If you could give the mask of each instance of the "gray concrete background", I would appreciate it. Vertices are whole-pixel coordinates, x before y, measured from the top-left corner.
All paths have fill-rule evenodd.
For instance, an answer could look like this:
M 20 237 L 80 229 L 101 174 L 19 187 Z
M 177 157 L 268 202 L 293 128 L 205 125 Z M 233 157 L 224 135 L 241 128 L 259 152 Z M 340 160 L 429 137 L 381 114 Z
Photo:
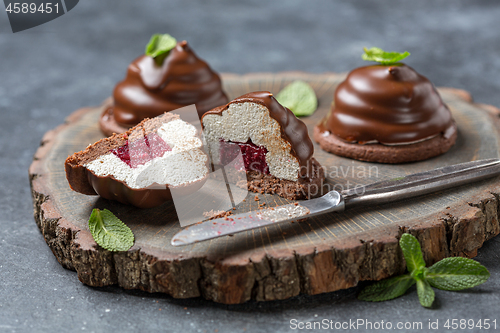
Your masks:
M 319 73 L 327 71 L 345 72 L 363 64 L 360 55 L 363 46 L 377 46 L 390 50 L 409 50 L 412 54 L 406 62 L 439 86 L 449 86 L 469 90 L 477 102 L 500 106 L 500 2 L 496 1 L 328 1 L 324 0 L 250 1 L 118 1 L 82 0 L 72 11 L 47 24 L 16 34 L 11 32 L 5 11 L 0 13 L 0 133 L 0 332 L 138 331 L 165 332 L 290 332 L 290 320 L 307 321 L 327 319 L 338 321 L 365 319 L 375 322 L 423 322 L 425 332 L 429 321 L 439 320 L 441 332 L 446 331 L 442 326 L 447 319 L 496 319 L 500 331 L 500 255 L 500 241 L 498 237 L 486 243 L 477 258 L 493 275 L 487 283 L 465 292 L 436 292 L 435 308 L 430 310 L 420 307 L 415 291 L 395 300 L 381 303 L 367 303 L 355 300 L 357 288 L 315 296 L 301 296 L 281 302 L 251 303 L 235 306 L 220 305 L 200 299 L 178 300 L 163 295 L 124 290 L 114 287 L 97 289 L 82 285 L 74 272 L 62 269 L 46 245 L 34 222 L 27 171 L 42 134 L 63 122 L 64 118 L 80 107 L 98 104 L 110 94 L 116 82 L 122 79 L 128 63 L 140 54 L 152 33 L 165 32 L 189 41 L 195 51 L 218 71 L 236 73 L 297 70 Z

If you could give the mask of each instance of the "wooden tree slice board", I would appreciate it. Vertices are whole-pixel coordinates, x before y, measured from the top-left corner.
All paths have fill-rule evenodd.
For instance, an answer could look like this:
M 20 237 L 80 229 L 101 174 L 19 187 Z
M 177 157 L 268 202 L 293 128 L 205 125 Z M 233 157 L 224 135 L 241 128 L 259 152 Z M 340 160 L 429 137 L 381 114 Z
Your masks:
M 499 178 L 392 204 L 368 207 L 311 218 L 299 223 L 284 223 L 183 247 L 172 248 L 169 241 L 180 229 L 173 204 L 169 203 L 156 208 L 143 210 L 71 191 L 65 178 L 64 161 L 66 157 L 101 138 L 97 123 L 102 107 L 77 110 L 60 126 L 45 135 L 29 170 L 33 196 L 35 220 L 58 261 L 66 268 L 75 270 L 83 283 L 93 286 L 119 285 L 125 288 L 166 293 L 178 298 L 201 297 L 223 303 L 240 303 L 253 299 L 261 301 L 284 299 L 303 293 L 316 294 L 357 286 L 358 281 L 382 279 L 404 271 L 405 264 L 397 241 L 403 232 L 409 232 L 418 238 L 422 246 L 426 263 L 431 264 L 447 256 L 474 257 L 484 241 L 500 233 L 498 218 L 500 187 Z M 457 143 L 447 154 L 421 162 L 395 165 L 360 162 L 325 153 L 316 144 L 315 157 L 327 170 L 327 184 L 338 190 L 462 162 L 499 157 L 500 113 L 495 107 L 473 104 L 468 92 L 442 87 L 439 92 L 452 111 L 459 128 Z M 297 78 L 311 83 L 319 99 L 319 108 L 313 116 L 303 119 L 312 134 L 313 126 L 330 110 L 334 89 L 345 76 L 338 74 L 311 74 L 290 72 L 274 74 L 223 75 L 224 87 L 231 99 L 251 91 L 268 90 L 276 94 L 287 84 Z M 113 253 L 96 246 L 86 224 L 94 207 L 110 209 L 131 228 L 135 235 L 135 245 L 127 252 Z M 285 199 L 270 195 L 259 195 L 260 201 L 255 201 L 253 193 L 236 212 L 259 209 L 258 205 L 265 201 L 268 207 L 287 203 Z

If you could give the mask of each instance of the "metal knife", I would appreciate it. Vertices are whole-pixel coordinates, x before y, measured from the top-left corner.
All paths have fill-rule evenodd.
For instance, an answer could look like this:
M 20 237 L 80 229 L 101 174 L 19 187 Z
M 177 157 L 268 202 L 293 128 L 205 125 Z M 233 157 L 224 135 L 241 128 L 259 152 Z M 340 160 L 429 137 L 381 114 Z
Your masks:
M 344 209 L 362 205 L 380 204 L 417 196 L 485 179 L 500 174 L 500 159 L 487 159 L 471 162 L 461 163 L 407 176 L 374 183 L 364 186 L 339 192 L 333 190 L 318 198 L 303 201 L 296 203 L 215 219 L 192 225 L 177 233 L 172 239 L 171 244 L 175 246 L 186 245 L 223 236 L 245 231 L 277 223 L 292 221 L 327 213 L 344 211 Z

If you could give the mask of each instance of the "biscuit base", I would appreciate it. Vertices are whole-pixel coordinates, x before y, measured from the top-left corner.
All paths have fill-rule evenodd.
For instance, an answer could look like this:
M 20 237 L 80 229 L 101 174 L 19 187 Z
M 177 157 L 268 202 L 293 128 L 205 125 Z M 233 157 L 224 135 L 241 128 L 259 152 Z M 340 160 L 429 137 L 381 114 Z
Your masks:
M 284 198 L 291 200 L 295 200 L 308 199 L 322 194 L 322 187 L 324 183 L 325 175 L 323 167 L 313 158 L 310 159 L 312 168 L 311 177 L 300 178 L 296 181 L 280 179 L 270 174 L 264 174 L 258 171 L 251 171 L 247 172 L 247 179 L 246 188 L 250 191 L 263 194 L 276 194 Z M 237 184 L 243 188 L 245 184 Z
M 320 146 L 324 150 L 333 154 L 362 161 L 393 164 L 420 161 L 443 154 L 449 150 L 455 143 L 457 136 L 456 124 L 453 124 L 455 130 L 450 138 L 446 138 L 441 134 L 430 139 L 412 144 L 404 145 L 395 145 L 391 146 L 380 144 L 366 144 L 348 143 L 331 133 L 325 135 L 326 132 L 321 132 L 318 126 L 314 126 L 314 131 L 313 138 Z

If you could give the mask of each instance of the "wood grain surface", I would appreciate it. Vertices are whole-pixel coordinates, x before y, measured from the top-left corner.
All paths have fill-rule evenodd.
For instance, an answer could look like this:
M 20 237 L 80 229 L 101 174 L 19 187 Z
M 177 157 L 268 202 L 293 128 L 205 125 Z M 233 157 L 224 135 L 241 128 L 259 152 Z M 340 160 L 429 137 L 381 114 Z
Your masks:
M 65 267 L 76 271 L 81 282 L 93 286 L 119 285 L 125 288 L 167 293 L 177 298 L 202 297 L 218 302 L 230 304 L 240 303 L 253 299 L 261 301 L 284 299 L 303 293 L 317 294 L 356 286 L 359 281 L 382 279 L 404 271 L 405 263 L 398 245 L 399 236 L 406 231 L 414 235 L 420 240 L 427 265 L 449 256 L 474 257 L 483 243 L 500 232 L 498 216 L 499 208 L 500 182 L 498 178 L 396 203 L 362 208 L 340 214 L 334 213 L 308 219 L 299 223 L 284 223 L 183 247 L 171 247 L 170 240 L 180 229 L 173 204 L 169 203 L 152 209 L 140 209 L 71 191 L 65 178 L 64 161 L 67 156 L 102 138 L 97 123 L 102 107 L 77 110 L 60 126 L 45 134 L 29 171 L 32 189 L 35 220 L 58 261 Z M 439 91 L 450 108 L 459 128 L 457 143 L 447 154 L 421 162 L 393 165 L 360 162 L 325 153 L 315 144 L 315 158 L 326 168 L 327 178 L 325 188 L 340 190 L 461 162 L 499 157 L 499 111 L 495 107 L 474 104 L 466 91 L 440 87 Z M 276 94 L 287 84 L 298 78 L 309 82 L 318 96 L 319 108 L 311 117 L 303 118 L 312 135 L 313 126 L 328 113 L 335 87 L 345 78 L 340 74 L 314 74 L 289 72 L 276 74 L 260 73 L 243 75 L 223 74 L 224 87 L 231 99 L 251 91 L 268 90 Z M 128 252 L 112 253 L 97 246 L 90 234 L 87 223 L 91 210 L 96 207 L 110 209 L 131 228 L 135 235 L 135 244 Z M 259 201 L 252 200 L 256 194 L 251 194 L 235 213 L 257 209 L 264 201 L 267 207 L 285 204 L 287 200 L 271 195 L 259 195 Z

